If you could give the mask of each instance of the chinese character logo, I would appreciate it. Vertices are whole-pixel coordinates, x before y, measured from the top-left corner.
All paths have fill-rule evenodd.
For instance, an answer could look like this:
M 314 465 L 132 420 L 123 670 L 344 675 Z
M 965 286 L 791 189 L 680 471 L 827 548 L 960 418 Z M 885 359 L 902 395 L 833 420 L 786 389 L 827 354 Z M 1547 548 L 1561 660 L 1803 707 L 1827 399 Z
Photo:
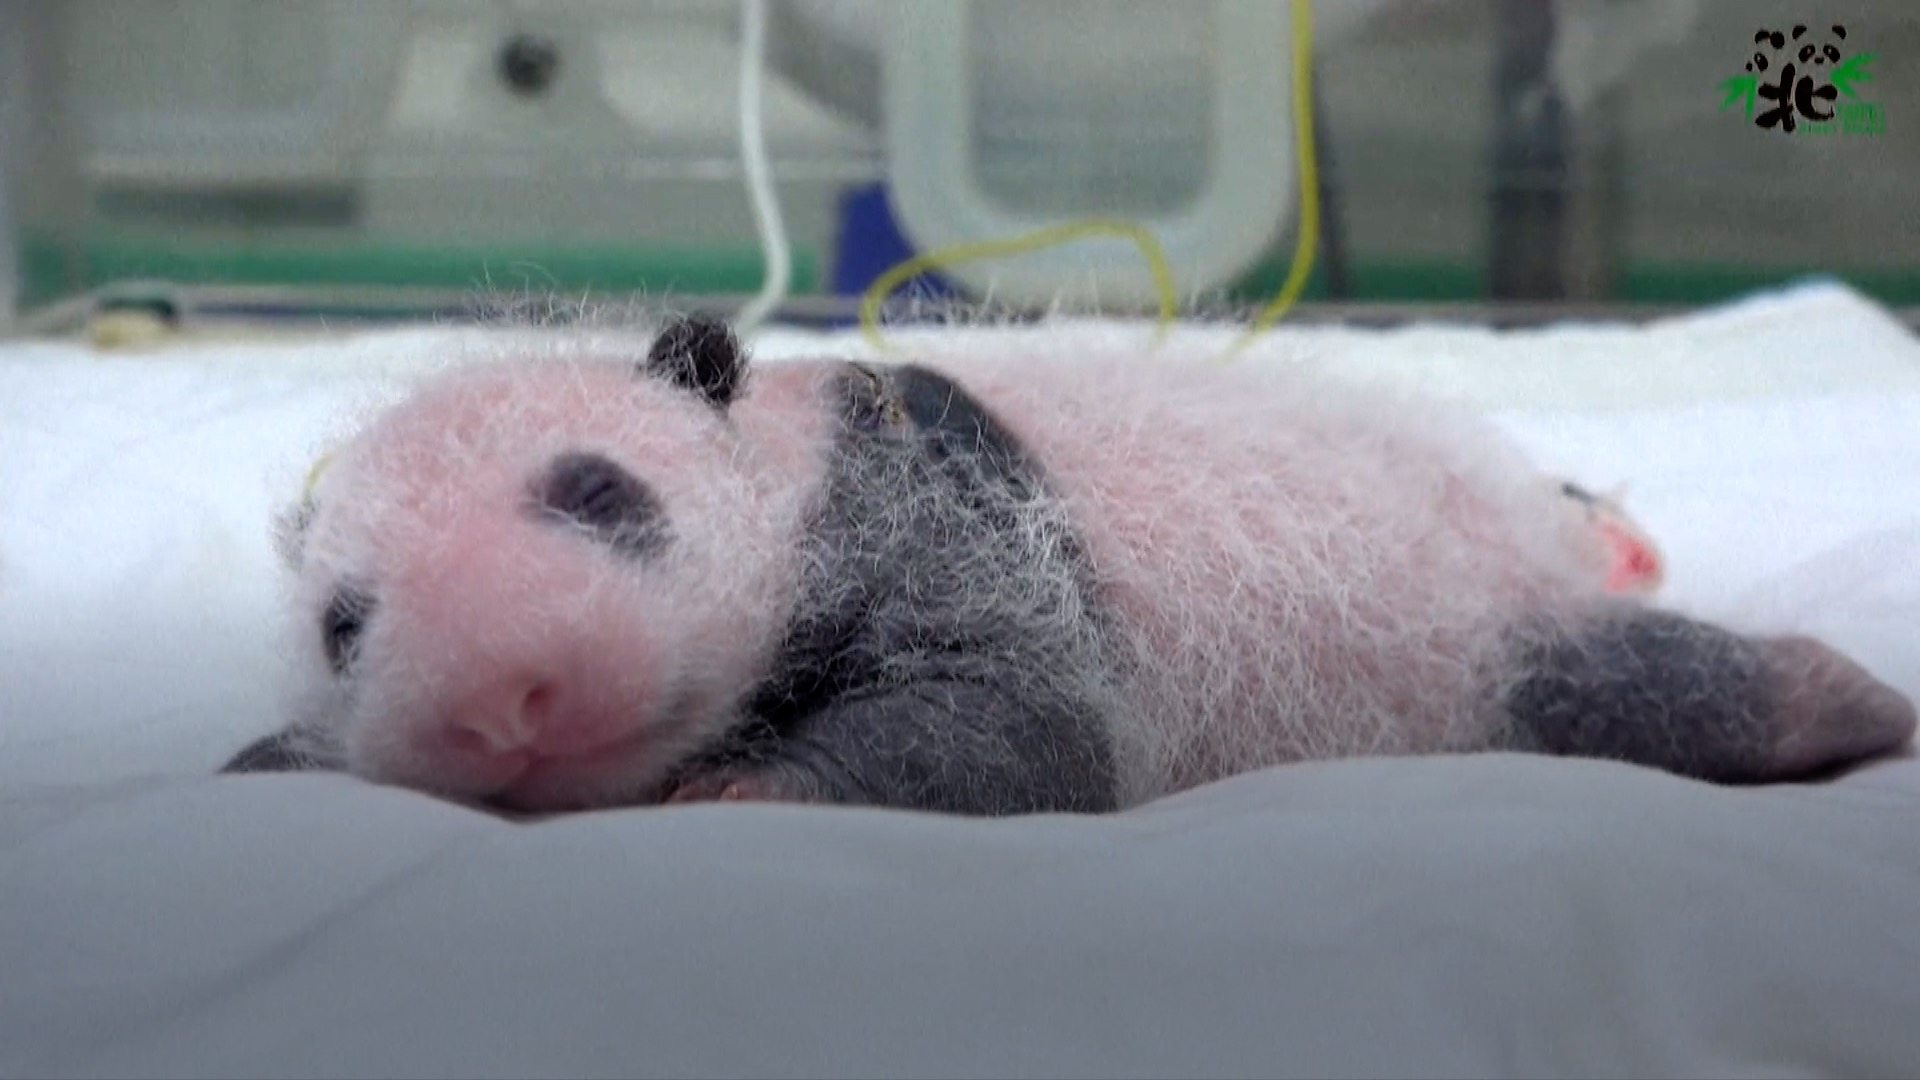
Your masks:
M 1875 55 L 1867 52 L 1843 57 L 1847 35 L 1844 25 L 1832 25 L 1826 33 L 1810 32 L 1806 25 L 1794 25 L 1790 31 L 1762 28 L 1754 34 L 1751 53 L 1745 64 L 1746 75 L 1732 77 L 1722 82 L 1722 110 L 1743 102 L 1747 119 L 1760 129 L 1785 134 L 1796 133 L 1879 135 L 1885 129 L 1881 105 L 1860 100 L 1859 85 L 1873 80 L 1867 69 Z

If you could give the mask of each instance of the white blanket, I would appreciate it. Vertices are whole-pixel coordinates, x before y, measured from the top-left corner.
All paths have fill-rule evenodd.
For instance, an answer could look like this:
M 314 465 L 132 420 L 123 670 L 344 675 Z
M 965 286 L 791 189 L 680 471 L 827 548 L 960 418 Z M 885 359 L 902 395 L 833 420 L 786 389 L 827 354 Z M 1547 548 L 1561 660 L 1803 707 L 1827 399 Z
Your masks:
M 1727 791 L 1625 766 L 1509 756 L 1332 763 L 1267 770 L 1110 818 L 964 821 L 864 810 L 739 806 L 614 811 L 525 825 L 333 776 L 211 778 L 224 756 L 277 723 L 268 617 L 276 596 L 266 526 L 350 401 L 398 384 L 469 334 L 403 330 L 313 343 L 234 343 L 110 357 L 51 343 L 0 345 L 0 1075 L 1086 1075 L 1887 1076 L 1920 1074 L 1920 762 L 1892 760 L 1823 786 Z M 1814 286 L 1644 328 L 1570 327 L 1513 335 L 1432 326 L 1389 332 L 1283 329 L 1242 362 L 1314 353 L 1371 378 L 1405 380 L 1488 407 L 1547 465 L 1598 488 L 1628 482 L 1628 506 L 1667 550 L 1672 604 L 1749 628 L 1811 630 L 1920 697 L 1920 342 L 1860 296 Z M 760 356 L 862 351 L 857 340 L 782 332 L 756 344 Z M 1079 323 L 1053 332 L 1145 337 L 1141 326 Z M 969 347 L 1028 330 L 969 330 Z

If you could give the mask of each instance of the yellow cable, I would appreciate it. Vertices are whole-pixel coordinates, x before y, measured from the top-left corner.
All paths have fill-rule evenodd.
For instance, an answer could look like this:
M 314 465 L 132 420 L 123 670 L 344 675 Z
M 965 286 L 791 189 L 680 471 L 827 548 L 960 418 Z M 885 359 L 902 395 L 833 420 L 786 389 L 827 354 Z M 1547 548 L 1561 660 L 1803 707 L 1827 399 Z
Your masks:
M 893 349 L 879 331 L 878 317 L 881 304 L 896 288 L 920 273 L 970 261 L 1029 252 L 1096 235 L 1117 236 L 1131 240 L 1140 249 L 1153 278 L 1159 306 L 1155 342 L 1164 337 L 1175 317 L 1177 302 L 1174 279 L 1162 246 L 1149 230 L 1131 223 L 1101 217 L 1042 228 L 1016 237 L 955 245 L 910 258 L 894 266 L 874 281 L 863 296 L 860 311 L 862 334 L 879 352 Z
M 1293 111 L 1297 150 L 1300 218 L 1296 248 L 1290 271 L 1277 295 L 1257 314 L 1248 331 L 1228 351 L 1224 358 L 1231 358 L 1274 325 L 1292 308 L 1305 288 L 1312 269 L 1319 242 L 1320 213 L 1315 144 L 1311 104 L 1312 27 L 1311 0 L 1292 0 L 1292 39 Z
M 862 297 L 860 320 L 863 335 L 876 350 L 884 352 L 893 349 L 879 330 L 879 308 L 887 296 L 917 274 L 969 261 L 1030 252 L 1095 235 L 1120 236 L 1132 240 L 1141 251 L 1154 278 L 1159 304 L 1155 341 L 1163 340 L 1173 320 L 1176 303 L 1175 284 L 1162 247 L 1150 231 L 1135 224 L 1111 219 L 1095 218 L 1040 229 L 1017 237 L 955 245 L 910 258 L 892 267 L 873 282 Z M 1300 214 L 1296 249 L 1289 273 L 1277 295 L 1257 314 L 1248 330 L 1221 359 L 1229 359 L 1278 322 L 1295 304 L 1309 280 L 1319 242 L 1320 210 L 1311 103 L 1312 21 L 1311 0 L 1291 0 L 1292 26 L 1293 117 L 1297 151 Z
M 1013 238 L 955 245 L 904 260 L 877 278 L 863 295 L 860 310 L 861 333 L 880 352 L 893 350 L 880 331 L 878 319 L 881 303 L 898 287 L 920 273 L 974 260 L 1031 252 L 1095 235 L 1116 236 L 1131 240 L 1141 252 L 1153 277 L 1158 303 L 1155 342 L 1163 340 L 1174 319 L 1177 300 L 1174 280 L 1162 246 L 1150 230 L 1129 222 L 1103 218 L 1092 218 L 1039 229 Z M 1292 22 L 1293 115 L 1297 149 L 1300 219 L 1296 249 L 1289 273 L 1278 293 L 1256 316 L 1248 330 L 1221 358 L 1228 361 L 1280 320 L 1297 302 L 1311 273 L 1319 240 L 1319 199 L 1311 104 L 1312 17 L 1310 0 L 1291 0 Z M 332 455 L 322 454 L 306 477 L 305 496 L 310 498 Z
M 920 273 L 974 260 L 1031 252 L 1095 235 L 1116 236 L 1131 240 L 1140 251 L 1152 275 L 1158 302 L 1155 342 L 1163 340 L 1176 315 L 1177 297 L 1173 276 L 1162 245 L 1147 228 L 1128 222 L 1103 218 L 1092 218 L 1039 229 L 1013 238 L 955 245 L 904 260 L 877 278 L 863 296 L 860 309 L 861 333 L 880 352 L 893 350 L 878 328 L 880 304 L 898 287 Z M 1291 0 L 1292 20 L 1293 109 L 1300 190 L 1300 226 L 1292 267 L 1276 297 L 1258 313 L 1247 332 L 1221 359 L 1229 359 L 1280 320 L 1303 292 L 1312 268 L 1319 239 L 1319 204 L 1311 106 L 1312 0 Z M 308 470 L 303 493 L 309 500 L 332 457 L 323 453 Z

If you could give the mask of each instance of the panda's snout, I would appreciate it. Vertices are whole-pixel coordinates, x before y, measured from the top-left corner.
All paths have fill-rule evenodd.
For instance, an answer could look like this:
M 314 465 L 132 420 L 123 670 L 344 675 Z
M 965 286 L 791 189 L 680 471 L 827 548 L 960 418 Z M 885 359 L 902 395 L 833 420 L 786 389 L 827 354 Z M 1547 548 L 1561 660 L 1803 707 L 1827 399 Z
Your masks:
M 634 729 L 590 691 L 590 683 L 558 668 L 518 667 L 502 669 L 490 677 L 469 679 L 460 693 L 447 697 L 418 738 L 419 748 L 448 773 L 482 787 L 502 787 L 543 762 L 562 760 L 588 761 L 611 755 L 633 744 Z
M 552 729 L 552 717 L 561 705 L 561 691 L 554 680 L 537 675 L 518 675 L 479 689 L 451 706 L 443 719 L 443 734 L 448 743 L 466 753 L 490 758 L 538 751 Z

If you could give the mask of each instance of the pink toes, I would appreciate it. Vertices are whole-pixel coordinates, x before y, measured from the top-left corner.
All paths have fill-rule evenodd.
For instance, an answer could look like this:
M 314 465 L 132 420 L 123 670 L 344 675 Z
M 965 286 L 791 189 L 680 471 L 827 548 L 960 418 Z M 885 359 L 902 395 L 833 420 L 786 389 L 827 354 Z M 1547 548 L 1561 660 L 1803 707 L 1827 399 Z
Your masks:
M 1916 707 L 1908 697 L 1830 647 L 1806 637 L 1783 637 L 1761 641 L 1779 693 L 1772 766 L 1777 773 L 1790 775 L 1830 769 L 1896 751 L 1912 739 L 1916 726 Z

